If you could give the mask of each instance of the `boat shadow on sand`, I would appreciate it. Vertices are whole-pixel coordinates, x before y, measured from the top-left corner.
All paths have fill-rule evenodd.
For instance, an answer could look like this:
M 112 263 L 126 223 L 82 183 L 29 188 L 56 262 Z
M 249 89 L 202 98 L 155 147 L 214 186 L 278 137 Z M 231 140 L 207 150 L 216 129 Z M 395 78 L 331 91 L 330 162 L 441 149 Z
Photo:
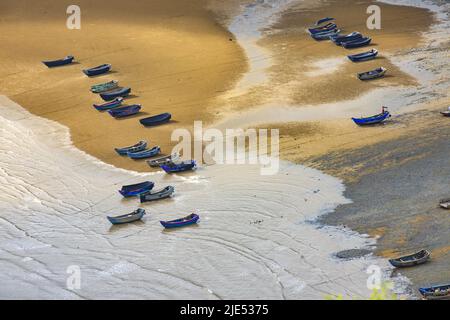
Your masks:
M 198 228 L 200 227 L 199 223 L 195 223 L 193 224 L 181 227 L 169 228 L 163 228 L 161 232 L 165 234 L 168 234 L 183 230 L 193 229 Z

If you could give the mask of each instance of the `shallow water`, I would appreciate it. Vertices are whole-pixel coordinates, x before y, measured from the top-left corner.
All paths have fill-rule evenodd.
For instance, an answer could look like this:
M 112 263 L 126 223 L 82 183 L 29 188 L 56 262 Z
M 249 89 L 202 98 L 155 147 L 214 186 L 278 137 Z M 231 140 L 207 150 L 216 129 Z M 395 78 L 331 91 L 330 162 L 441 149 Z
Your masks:
M 374 263 L 389 271 L 384 260 L 371 257 L 339 262 L 333 255 L 336 251 L 372 246 L 373 240 L 350 231 L 316 225 L 310 221 L 349 201 L 342 196 L 344 187 L 339 180 L 302 166 L 282 162 L 280 173 L 273 176 L 260 176 L 258 166 L 209 166 L 184 175 L 140 174 L 113 168 L 72 147 L 67 127 L 32 115 L 5 97 L 0 98 L 0 164 L 0 271 L 0 298 L 104 298 L 127 299 L 131 298 L 170 299 L 300 299 L 323 298 L 330 292 L 366 297 L 370 292 L 366 287 L 366 268 Z M 143 206 L 148 212 L 141 223 L 112 227 L 105 216 L 133 211 L 138 205 L 137 199 L 123 200 L 117 191 L 123 185 L 150 178 L 159 188 L 171 183 L 177 191 L 174 198 Z M 201 221 L 197 226 L 166 232 L 159 224 L 159 219 L 173 219 L 191 212 L 199 213 Z M 81 289 L 72 291 L 66 288 L 67 268 L 73 264 L 81 269 Z

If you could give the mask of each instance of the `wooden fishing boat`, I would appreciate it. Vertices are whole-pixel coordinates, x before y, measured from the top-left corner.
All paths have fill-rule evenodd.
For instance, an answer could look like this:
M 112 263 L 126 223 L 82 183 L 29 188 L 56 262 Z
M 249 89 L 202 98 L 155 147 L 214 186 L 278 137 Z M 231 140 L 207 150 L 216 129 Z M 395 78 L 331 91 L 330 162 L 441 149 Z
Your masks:
M 159 166 L 167 173 L 174 173 L 186 171 L 195 169 L 196 167 L 196 161 L 194 160 L 187 160 L 189 161 L 185 161 L 178 163 L 171 163 Z
M 75 57 L 70 55 L 65 57 L 64 58 L 50 61 L 41 61 L 49 68 L 66 65 L 72 63 Z
M 140 194 L 140 201 L 141 203 L 159 200 L 162 199 L 169 197 L 174 193 L 174 187 L 172 186 L 168 186 L 158 191 L 151 191 Z
M 390 259 L 389 261 L 393 266 L 398 268 L 405 267 L 409 267 L 425 263 L 426 262 L 430 259 L 430 253 L 426 250 L 422 250 L 413 254 L 404 256 L 394 259 Z
M 148 160 L 147 163 L 150 167 L 160 167 L 160 166 L 165 164 L 169 164 L 179 159 L 179 157 L 178 153 L 174 153 L 174 154 L 157 158 L 156 159 Z
M 369 72 L 358 73 L 357 76 L 359 79 L 364 81 L 366 80 L 370 80 L 380 78 L 384 76 L 387 71 L 387 69 L 383 67 L 381 67 L 374 70 L 368 71 Z
M 146 140 L 142 140 L 137 143 L 131 146 L 119 148 L 115 148 L 115 151 L 120 155 L 126 155 L 130 152 L 131 153 L 138 152 L 144 150 L 147 146 L 147 142 Z
M 423 297 L 424 298 L 428 300 L 449 300 L 450 298 L 450 284 L 443 284 L 439 285 L 419 288 L 419 291 Z
M 108 113 L 113 117 L 116 118 L 121 118 L 137 114 L 140 110 L 141 109 L 141 105 L 139 104 L 133 104 L 135 105 L 131 105 L 113 109 L 109 110 L 108 109 Z
M 142 125 L 147 126 L 154 126 L 168 122 L 171 118 L 171 114 L 169 113 L 163 113 L 161 114 L 145 118 L 139 120 Z
M 450 209 L 450 198 L 448 199 L 444 199 L 439 202 L 440 207 L 444 209 Z
M 172 228 L 183 227 L 189 225 L 191 225 L 197 223 L 199 219 L 198 215 L 193 213 L 185 217 L 179 219 L 168 221 L 160 221 L 161 225 L 165 228 Z
M 334 21 L 336 19 L 331 17 L 330 17 L 327 17 L 320 19 L 314 24 L 317 26 L 318 26 L 326 22 Z
M 382 122 L 391 117 L 391 116 L 389 112 L 386 107 L 382 107 L 382 113 L 369 117 L 356 118 L 352 118 L 352 119 L 356 124 L 360 126 L 377 124 Z
M 357 54 L 352 55 L 348 55 L 348 58 L 353 62 L 357 62 L 366 61 L 370 60 L 375 59 L 378 54 L 378 52 L 376 49 L 372 49 L 372 50 L 365 52 Z
M 357 39 L 357 40 L 341 42 L 341 44 L 344 48 L 348 49 L 353 48 L 357 48 L 369 45 L 371 43 L 372 39 L 368 37 L 362 37 L 364 38 Z
M 128 223 L 140 220 L 146 213 L 144 209 L 138 208 L 138 209 L 128 214 L 112 217 L 108 216 L 107 218 L 113 225 L 120 224 Z
M 121 97 L 119 97 L 111 101 L 107 102 L 103 104 L 93 104 L 93 107 L 97 109 L 99 111 L 104 111 L 115 108 L 121 105 L 124 99 Z
M 330 37 L 339 34 L 341 30 L 339 29 L 335 29 L 334 30 L 309 35 L 312 37 L 312 38 L 318 41 L 325 40 L 330 40 Z
M 157 155 L 161 152 L 161 150 L 159 146 L 156 146 L 150 149 L 137 152 L 128 152 L 128 157 L 132 159 L 143 159 L 153 157 Z
M 94 76 L 102 74 L 109 72 L 111 68 L 111 64 L 104 64 L 88 69 L 84 69 L 83 72 L 84 73 L 88 76 Z
M 101 98 L 105 101 L 110 101 L 116 99 L 114 98 L 122 97 L 122 98 L 127 96 L 130 94 L 131 90 L 131 88 L 127 87 L 126 88 L 122 88 L 115 90 L 107 92 L 102 93 L 100 94 Z
M 136 184 L 121 186 L 123 187 L 119 190 L 118 190 L 120 194 L 124 197 L 131 197 L 139 195 L 142 193 L 148 192 L 154 187 L 154 183 L 150 181 L 146 181 L 141 183 Z
M 330 40 L 332 40 L 335 44 L 340 46 L 342 42 L 354 41 L 363 37 L 361 33 L 357 32 L 352 32 L 352 33 L 345 35 L 340 35 L 338 34 L 330 36 Z
M 118 87 L 118 80 L 111 80 L 111 81 L 104 83 L 91 86 L 91 92 L 96 93 L 96 94 L 104 92 L 109 91 Z
M 329 31 L 333 30 L 337 28 L 337 25 L 333 23 L 329 23 L 325 25 L 320 27 L 309 28 L 308 30 L 310 34 L 320 33 L 321 32 L 325 31 Z

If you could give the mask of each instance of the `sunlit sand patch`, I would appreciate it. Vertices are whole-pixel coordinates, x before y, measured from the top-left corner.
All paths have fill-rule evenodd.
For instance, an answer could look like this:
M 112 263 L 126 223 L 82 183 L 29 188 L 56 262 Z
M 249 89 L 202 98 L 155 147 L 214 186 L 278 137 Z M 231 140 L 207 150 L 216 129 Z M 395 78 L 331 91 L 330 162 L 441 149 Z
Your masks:
M 316 77 L 334 73 L 338 71 L 340 67 L 346 63 L 346 58 L 342 57 L 335 57 L 337 58 L 332 58 L 315 61 L 309 65 L 314 70 L 306 71 L 304 74 L 310 77 Z

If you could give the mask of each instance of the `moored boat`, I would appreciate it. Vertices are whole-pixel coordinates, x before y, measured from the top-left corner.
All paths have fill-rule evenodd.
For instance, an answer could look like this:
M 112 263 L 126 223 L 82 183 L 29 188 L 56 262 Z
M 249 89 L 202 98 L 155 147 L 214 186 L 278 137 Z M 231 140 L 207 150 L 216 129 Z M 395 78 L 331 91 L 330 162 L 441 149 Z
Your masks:
M 442 115 L 448 117 L 450 117 L 450 108 L 449 106 L 447 110 L 441 112 Z
M 158 191 L 151 191 L 140 194 L 140 201 L 141 203 L 153 201 L 162 199 L 170 197 L 174 192 L 174 187 L 172 186 L 168 186 Z
M 116 99 L 114 98 L 122 97 L 122 98 L 127 96 L 130 94 L 131 90 L 131 88 L 127 87 L 123 88 L 122 88 L 107 92 L 105 92 L 100 94 L 101 98 L 105 101 L 110 101 Z
M 185 217 L 179 219 L 168 221 L 160 221 L 161 225 L 165 228 L 172 228 L 183 227 L 185 226 L 194 224 L 198 222 L 199 218 L 200 217 L 196 214 L 193 213 Z
M 133 104 L 135 105 L 131 105 L 113 109 L 109 110 L 108 109 L 108 113 L 113 117 L 116 118 L 121 118 L 137 114 L 140 110 L 141 109 L 141 105 L 139 104 Z
M 187 160 L 189 161 L 185 161 L 178 163 L 172 163 L 166 164 L 159 166 L 167 173 L 174 173 L 186 171 L 195 169 L 196 167 L 196 161 L 194 160 Z
M 159 146 L 156 146 L 150 149 L 137 152 L 128 152 L 127 154 L 129 158 L 134 159 L 143 159 L 153 157 L 157 155 L 161 152 L 161 150 Z
M 176 153 L 174 153 L 174 154 L 157 158 L 157 159 L 148 160 L 147 163 L 150 167 L 160 167 L 160 166 L 165 164 L 169 164 L 179 159 L 179 155 Z
M 60 59 L 48 61 L 41 61 L 49 68 L 66 65 L 72 63 L 75 57 L 70 55 Z
M 439 206 L 444 209 L 450 209 L 450 198 L 448 199 L 444 199 L 439 202 Z
M 357 48 L 369 45 L 371 43 L 372 39 L 367 37 L 364 37 L 362 38 L 350 41 L 341 42 L 341 44 L 344 48 L 348 49 L 353 48 Z
M 322 40 L 330 40 L 330 37 L 334 36 L 340 33 L 341 30 L 339 29 L 334 29 L 334 30 L 323 32 L 309 35 L 314 39 L 319 41 Z
M 144 209 L 138 208 L 138 209 L 130 213 L 123 215 L 112 217 L 107 215 L 107 219 L 113 224 L 121 224 L 128 223 L 140 220 L 146 213 Z
M 161 114 L 145 118 L 139 120 L 142 125 L 147 126 L 154 126 L 168 122 L 171 118 L 171 114 L 169 113 L 163 113 Z
M 141 183 L 136 184 L 121 186 L 123 187 L 119 190 L 118 190 L 120 194 L 124 197 L 131 197 L 136 196 L 142 193 L 150 191 L 154 186 L 154 183 L 150 181 L 146 181 Z
M 391 117 L 391 115 L 389 111 L 388 111 L 386 107 L 382 107 L 382 113 L 369 117 L 356 118 L 352 118 L 353 121 L 358 125 L 362 126 L 367 125 L 371 125 L 380 123 Z
M 138 152 L 144 150 L 147 146 L 147 142 L 146 140 L 142 140 L 137 143 L 131 146 L 119 148 L 115 148 L 115 151 L 120 155 L 127 155 L 129 151 L 131 153 Z
M 383 67 L 381 67 L 367 72 L 359 73 L 358 72 L 357 77 L 361 80 L 370 80 L 380 78 L 384 76 L 387 71 L 387 69 Z
M 96 93 L 100 93 L 108 91 L 114 89 L 118 87 L 118 80 L 111 80 L 111 81 L 104 83 L 91 86 L 91 92 Z
M 324 17 L 326 18 L 322 18 L 317 21 L 316 21 L 315 25 L 318 26 L 326 22 L 334 21 L 335 19 L 336 18 L 328 17 Z
M 111 101 L 101 104 L 93 104 L 93 107 L 97 109 L 99 111 L 105 111 L 110 109 L 115 108 L 121 105 L 124 99 L 121 97 L 119 97 Z
M 357 62 L 366 61 L 370 60 L 375 59 L 378 54 L 378 52 L 376 49 L 372 49 L 372 50 L 365 52 L 357 54 L 352 55 L 348 55 L 348 58 L 353 62 Z
M 423 297 L 424 298 L 428 300 L 449 300 L 450 298 L 450 283 L 448 284 L 444 284 L 427 287 L 425 287 L 419 288 L 419 292 Z
M 341 45 L 342 42 L 351 41 L 359 39 L 363 37 L 361 33 L 355 31 L 349 34 L 345 35 L 340 35 L 338 34 L 330 36 L 330 39 L 337 45 Z
M 94 76 L 102 74 L 109 72 L 111 68 L 111 64 L 104 64 L 88 69 L 81 70 L 88 76 Z
M 309 33 L 313 34 L 318 33 L 325 31 L 329 31 L 333 30 L 337 28 L 337 25 L 333 23 L 329 23 L 325 25 L 324 26 L 311 28 L 308 29 Z
M 390 259 L 389 261 L 393 266 L 398 268 L 403 267 L 409 267 L 425 263 L 426 262 L 430 259 L 430 253 L 426 250 L 422 250 L 413 254 L 404 256 L 394 259 Z

